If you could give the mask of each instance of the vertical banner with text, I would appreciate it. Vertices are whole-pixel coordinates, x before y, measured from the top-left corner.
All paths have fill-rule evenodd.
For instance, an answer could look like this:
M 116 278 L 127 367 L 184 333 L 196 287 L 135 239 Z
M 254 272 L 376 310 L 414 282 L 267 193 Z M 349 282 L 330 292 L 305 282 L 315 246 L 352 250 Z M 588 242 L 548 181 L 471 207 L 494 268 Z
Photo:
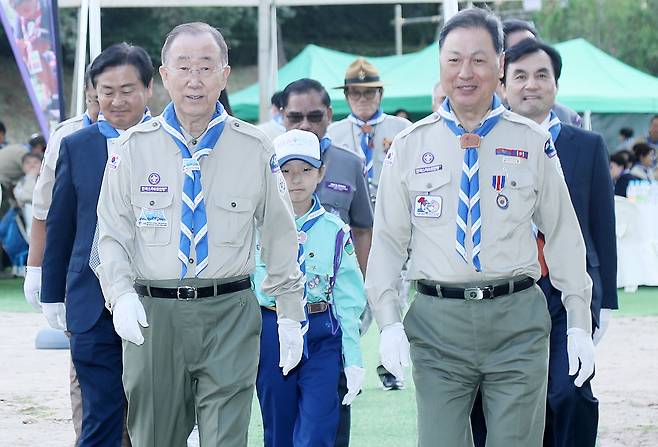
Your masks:
M 0 18 L 9 41 L 37 118 L 41 132 L 47 139 L 51 129 L 64 117 L 61 73 L 57 21 L 57 4 L 55 0 L 0 0 Z

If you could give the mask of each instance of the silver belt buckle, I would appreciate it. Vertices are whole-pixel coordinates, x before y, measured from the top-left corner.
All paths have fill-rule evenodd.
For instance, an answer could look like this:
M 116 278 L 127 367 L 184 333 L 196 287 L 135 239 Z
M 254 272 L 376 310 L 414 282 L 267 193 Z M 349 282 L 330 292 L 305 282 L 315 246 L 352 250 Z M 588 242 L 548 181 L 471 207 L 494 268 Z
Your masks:
M 197 289 L 196 287 L 188 286 L 179 286 L 181 287 L 177 287 L 177 299 L 180 300 L 186 301 L 187 300 L 192 300 L 197 299 Z M 190 297 L 181 297 L 181 292 L 182 290 L 187 291 L 193 291 L 193 297 L 189 298 Z
M 483 289 L 475 287 L 473 288 L 465 288 L 464 291 L 464 299 L 467 300 L 482 300 L 483 298 Z

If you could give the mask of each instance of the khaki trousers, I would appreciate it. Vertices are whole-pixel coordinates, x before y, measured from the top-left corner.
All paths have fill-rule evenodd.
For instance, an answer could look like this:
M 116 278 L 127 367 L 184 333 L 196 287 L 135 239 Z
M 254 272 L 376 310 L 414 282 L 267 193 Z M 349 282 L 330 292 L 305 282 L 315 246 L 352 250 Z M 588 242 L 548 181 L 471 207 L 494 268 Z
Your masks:
M 418 446 L 423 447 L 469 447 L 473 445 L 469 416 L 478 387 L 482 392 L 484 412 L 488 430 L 487 447 L 541 447 L 543 438 L 547 381 L 549 332 L 551 324 L 545 299 L 539 287 L 535 285 L 529 289 L 490 300 L 472 301 L 434 297 L 418 293 L 403 323 L 410 342 L 418 412 Z
M 132 444 L 136 447 L 185 447 L 197 417 L 201 446 L 242 447 L 247 446 L 247 435 L 258 365 L 261 324 L 260 307 L 251 289 L 208 298 L 185 301 L 171 299 L 140 297 L 146 311 L 149 327 L 141 329 L 146 342 L 140 346 L 123 341 L 123 381 L 128 403 L 127 425 Z

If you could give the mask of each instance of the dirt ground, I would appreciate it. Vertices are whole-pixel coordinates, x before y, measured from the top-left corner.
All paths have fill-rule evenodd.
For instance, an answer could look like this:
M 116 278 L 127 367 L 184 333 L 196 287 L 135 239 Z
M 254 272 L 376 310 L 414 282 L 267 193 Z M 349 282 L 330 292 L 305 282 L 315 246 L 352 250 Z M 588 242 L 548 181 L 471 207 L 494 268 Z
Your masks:
M 41 315 L 30 313 L 0 313 L 0 416 L 0 447 L 15 447 L 39 446 L 67 447 L 72 445 L 74 436 L 70 418 L 70 405 L 68 395 L 68 375 L 69 351 L 34 350 L 35 334 L 46 325 Z M 597 349 L 597 375 L 593 386 L 600 403 L 599 447 L 658 447 L 658 317 L 639 318 L 614 318 L 604 339 Z

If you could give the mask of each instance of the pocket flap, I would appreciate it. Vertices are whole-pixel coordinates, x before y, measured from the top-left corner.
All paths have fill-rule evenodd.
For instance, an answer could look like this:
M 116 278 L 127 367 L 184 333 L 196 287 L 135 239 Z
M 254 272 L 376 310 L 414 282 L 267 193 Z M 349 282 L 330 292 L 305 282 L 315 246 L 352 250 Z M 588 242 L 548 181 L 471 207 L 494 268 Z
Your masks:
M 252 200 L 247 198 L 229 197 L 222 197 L 220 196 L 215 198 L 215 204 L 221 208 L 229 211 L 236 212 L 246 212 L 252 210 Z
M 135 206 L 140 208 L 153 209 L 160 209 L 169 207 L 173 201 L 173 193 L 144 193 L 142 194 L 133 194 L 131 197 L 131 204 Z
M 506 186 L 508 186 L 513 189 L 523 188 L 533 185 L 533 178 L 531 174 L 527 172 L 520 172 L 518 173 L 514 173 L 509 175 L 508 182 Z
M 423 174 L 419 175 L 415 174 L 411 174 L 409 181 L 409 189 L 415 191 L 426 191 L 430 192 L 449 183 L 451 177 L 449 171 L 445 170 L 441 170 L 430 174 Z

